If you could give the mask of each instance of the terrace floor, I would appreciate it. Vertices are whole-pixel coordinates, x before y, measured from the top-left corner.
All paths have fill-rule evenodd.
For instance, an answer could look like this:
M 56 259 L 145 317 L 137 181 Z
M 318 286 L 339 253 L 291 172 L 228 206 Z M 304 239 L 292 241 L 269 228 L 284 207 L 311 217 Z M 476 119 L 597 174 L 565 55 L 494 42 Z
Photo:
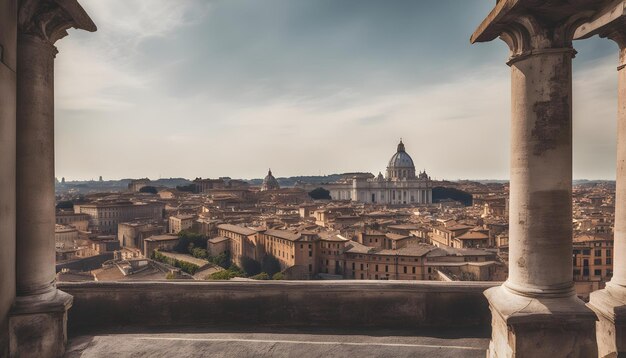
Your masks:
M 235 329 L 202 329 L 192 328 L 160 329 L 151 328 L 143 330 L 119 330 L 70 336 L 66 357 L 245 357 L 375 357 L 484 357 L 488 346 L 490 333 L 473 330 L 409 332 L 405 331 L 367 330 L 296 329 L 274 329 L 262 328 L 258 331 Z

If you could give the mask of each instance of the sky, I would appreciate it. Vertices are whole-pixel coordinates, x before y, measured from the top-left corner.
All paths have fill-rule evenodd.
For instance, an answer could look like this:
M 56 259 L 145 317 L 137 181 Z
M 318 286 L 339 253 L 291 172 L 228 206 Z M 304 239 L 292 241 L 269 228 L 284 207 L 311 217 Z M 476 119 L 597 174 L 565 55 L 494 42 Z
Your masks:
M 99 28 L 93 33 L 70 29 L 69 36 L 59 41 L 55 72 L 55 126 L 56 176 L 67 180 L 98 179 L 192 177 L 260 178 L 271 168 L 275 176 L 318 175 L 348 172 L 383 172 L 401 137 L 418 170 L 425 170 L 435 179 L 509 179 L 510 68 L 505 65 L 509 48 L 500 40 L 471 46 L 468 38 L 493 6 L 494 0 L 458 1 L 368 0 L 79 0 Z M 574 63 L 574 179 L 615 179 L 617 86 L 617 45 L 598 37 L 573 43 L 578 53 Z

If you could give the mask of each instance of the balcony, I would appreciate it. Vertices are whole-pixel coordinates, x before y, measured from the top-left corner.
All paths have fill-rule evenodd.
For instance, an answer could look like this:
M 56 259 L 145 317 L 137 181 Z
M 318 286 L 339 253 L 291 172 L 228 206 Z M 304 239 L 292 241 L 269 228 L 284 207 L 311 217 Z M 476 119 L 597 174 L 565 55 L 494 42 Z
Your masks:
M 60 283 L 59 288 L 75 297 L 68 318 L 69 341 L 66 356 L 94 356 L 161 355 L 196 356 L 206 354 L 231 356 L 282 355 L 320 356 L 332 351 L 332 355 L 392 356 L 484 357 L 490 337 L 490 311 L 483 291 L 499 284 L 476 282 L 449 283 L 422 281 L 289 281 L 267 282 L 231 281 L 221 282 L 154 281 L 150 282 L 108 282 Z

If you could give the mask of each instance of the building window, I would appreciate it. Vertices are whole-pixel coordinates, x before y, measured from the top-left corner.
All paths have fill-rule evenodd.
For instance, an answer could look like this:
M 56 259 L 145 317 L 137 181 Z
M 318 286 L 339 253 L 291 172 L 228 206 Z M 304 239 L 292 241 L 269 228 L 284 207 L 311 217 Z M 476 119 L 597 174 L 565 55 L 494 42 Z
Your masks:
M 602 265 L 602 260 L 598 258 L 599 259 L 594 259 L 594 265 Z
M 607 265 L 611 265 L 612 263 L 612 258 L 608 257 L 610 258 L 606 258 L 606 263 Z
M 312 251 L 309 251 L 308 254 L 309 257 L 312 257 Z
M 355 264 L 353 261 L 352 265 L 352 269 L 354 272 L 355 268 Z
M 378 265 L 375 265 L 375 271 L 378 272 Z
M 598 257 L 602 255 L 602 251 L 600 250 L 594 250 L 594 255 Z
M 388 272 L 388 265 L 385 265 L 385 272 Z
M 308 266 L 309 272 L 312 272 L 312 264 L 309 264 Z
M 407 268 L 408 267 L 404 266 L 404 271 L 405 275 L 407 272 Z
M 609 257 L 610 257 L 612 253 L 611 250 L 606 250 L 606 256 Z
M 414 267 L 412 267 L 412 273 L 415 274 L 416 272 L 416 268 Z
M 363 270 L 364 268 L 363 264 L 361 262 L 360 266 L 360 270 Z
M 599 269 L 595 269 L 597 270 L 594 270 L 594 275 L 597 276 L 601 276 L 602 272 L 603 271 Z

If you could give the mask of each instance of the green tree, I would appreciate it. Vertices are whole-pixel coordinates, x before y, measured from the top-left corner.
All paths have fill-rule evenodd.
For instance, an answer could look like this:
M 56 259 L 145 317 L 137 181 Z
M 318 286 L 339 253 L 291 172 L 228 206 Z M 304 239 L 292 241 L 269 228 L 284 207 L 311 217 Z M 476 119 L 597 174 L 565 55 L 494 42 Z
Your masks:
M 158 192 L 158 190 L 153 186 L 145 186 L 140 188 L 139 192 L 144 193 L 157 194 Z
M 265 255 L 262 261 L 261 267 L 261 271 L 267 273 L 271 276 L 281 271 L 281 267 L 279 262 L 277 258 L 272 255 L 268 254 L 266 255 Z
M 71 201 L 61 201 L 56 205 L 56 209 L 73 209 L 73 202 Z
M 192 256 L 193 256 L 200 259 L 207 259 L 208 257 L 208 255 L 207 250 L 200 248 L 194 248 L 192 251 Z
M 272 280 L 284 280 L 284 275 L 280 272 L 277 273 L 272 276 Z
M 270 280 L 270 276 L 266 273 L 264 272 L 262 272 L 258 274 L 250 277 L 251 279 L 258 280 Z
M 261 273 L 261 264 L 257 261 L 251 258 L 244 256 L 241 260 L 241 262 L 242 268 L 246 275 L 247 276 L 253 276 L 258 274 Z
M 230 251 L 226 251 L 216 256 L 210 257 L 209 256 L 209 261 L 214 264 L 224 268 L 227 268 L 231 266 L 231 258 Z
M 207 238 L 203 235 L 187 231 L 182 231 L 178 233 L 179 241 L 173 250 L 180 253 L 191 254 L 194 248 L 201 248 L 206 250 L 207 246 Z M 191 243 L 194 245 L 190 247 Z
M 312 199 L 317 200 L 331 200 L 330 192 L 327 190 L 321 187 L 315 189 L 308 193 L 308 194 Z

